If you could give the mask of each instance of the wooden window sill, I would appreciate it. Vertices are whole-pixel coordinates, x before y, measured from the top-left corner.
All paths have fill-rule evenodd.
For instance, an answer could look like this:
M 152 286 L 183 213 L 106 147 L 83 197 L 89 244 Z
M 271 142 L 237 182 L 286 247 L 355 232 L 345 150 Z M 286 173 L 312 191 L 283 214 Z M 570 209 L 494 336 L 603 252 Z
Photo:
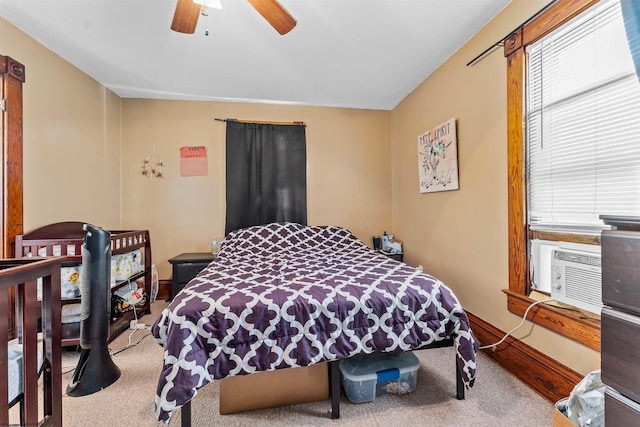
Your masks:
M 533 307 L 527 315 L 527 319 L 533 322 L 584 345 L 596 351 L 600 351 L 600 320 L 588 317 L 577 311 L 557 307 L 547 304 L 540 304 Z M 508 311 L 517 315 L 523 316 L 527 308 L 535 301 L 527 296 L 519 294 L 508 289 L 502 290 L 507 296 Z

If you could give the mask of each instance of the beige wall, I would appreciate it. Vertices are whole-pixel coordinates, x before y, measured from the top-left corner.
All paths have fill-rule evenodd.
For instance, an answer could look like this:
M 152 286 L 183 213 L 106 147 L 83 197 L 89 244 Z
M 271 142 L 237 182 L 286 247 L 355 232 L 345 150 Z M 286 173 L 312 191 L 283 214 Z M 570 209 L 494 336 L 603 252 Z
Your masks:
M 505 331 L 512 330 L 521 320 L 506 310 L 506 297 L 502 290 L 508 287 L 507 184 L 506 62 L 501 48 L 471 67 L 465 65 L 477 55 L 503 37 L 546 4 L 547 0 L 514 0 L 511 4 L 392 111 L 393 190 L 393 231 L 404 241 L 406 262 L 414 265 L 421 264 L 453 289 L 467 310 Z M 417 136 L 452 117 L 457 118 L 459 179 L 459 191 L 421 194 L 418 187 Z M 540 327 L 528 324 L 514 334 L 528 344 L 584 374 L 600 367 L 599 353 Z
M 307 158 L 308 222 L 315 225 L 335 224 L 347 228 L 370 245 L 372 235 L 390 227 L 391 214 L 390 112 L 346 109 L 281 106 L 261 104 L 178 101 L 132 100 L 126 98 L 123 102 L 122 154 L 122 221 L 129 227 L 150 229 L 153 254 L 161 278 L 170 278 L 170 266 L 166 260 L 182 252 L 209 251 L 212 236 L 222 236 L 224 232 L 225 204 L 225 123 L 213 119 L 230 117 L 249 120 L 282 122 L 301 121 L 306 123 Z M 180 175 L 179 148 L 183 146 L 206 146 L 208 159 L 208 176 L 184 177 Z M 148 179 L 141 174 L 141 166 L 146 155 L 152 151 L 154 143 L 156 152 L 164 162 L 165 179 Z
M 26 66 L 26 81 L 23 87 L 24 203 L 24 227 L 25 233 L 48 223 L 70 220 L 92 222 L 103 227 L 120 228 L 120 99 L 88 76 L 47 49 L 4 20 L 0 17 L 0 54 L 11 57 Z
M 12 57 L 25 65 L 27 81 L 24 87 L 24 232 L 50 223 L 71 220 L 86 221 L 110 229 L 150 229 L 153 259 L 161 279 L 170 279 L 171 271 L 168 259 L 182 252 L 209 251 L 212 236 L 222 236 L 224 229 L 224 123 L 214 121 L 214 117 L 269 121 L 304 121 L 306 125 L 308 170 L 308 220 L 310 224 L 333 224 L 345 227 L 371 245 L 371 236 L 391 226 L 390 112 L 384 111 L 207 102 L 187 102 L 121 99 L 4 20 L 0 18 L 0 54 Z M 205 177 L 181 177 L 179 171 L 179 147 L 188 145 L 207 146 L 209 175 Z M 165 164 L 165 178 L 149 179 L 140 174 L 143 161 L 154 145 Z
M 0 18 L 0 53 L 25 64 L 27 80 L 24 86 L 24 232 L 58 221 L 86 221 L 110 229 L 150 229 L 153 261 L 158 267 L 160 279 L 171 279 L 171 268 L 168 259 L 183 252 L 209 251 L 212 236 L 223 236 L 225 207 L 224 157 L 225 125 L 213 118 L 234 118 L 264 121 L 302 121 L 306 123 L 307 155 L 308 219 L 310 224 L 332 224 L 346 227 L 370 245 L 372 235 L 391 227 L 391 209 L 390 112 L 384 111 L 210 102 L 165 101 L 122 99 L 5 21 Z M 179 148 L 187 145 L 204 145 L 207 149 L 209 174 L 203 177 L 181 177 L 179 165 Z M 147 179 L 141 173 L 143 162 L 154 146 L 165 165 L 163 179 Z

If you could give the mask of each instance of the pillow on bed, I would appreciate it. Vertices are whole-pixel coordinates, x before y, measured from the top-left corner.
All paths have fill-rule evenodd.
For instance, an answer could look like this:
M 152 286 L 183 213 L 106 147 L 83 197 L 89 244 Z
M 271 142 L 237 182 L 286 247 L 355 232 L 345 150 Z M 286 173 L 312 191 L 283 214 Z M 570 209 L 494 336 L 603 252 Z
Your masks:
M 368 248 L 365 244 L 354 236 L 350 231 L 338 226 L 306 226 L 296 223 L 273 223 L 245 228 L 229 233 L 222 243 L 219 257 L 227 257 L 231 256 L 246 257 L 248 251 L 252 257 L 266 257 L 279 256 L 293 248 L 296 253 L 311 251 L 315 253 L 326 252 L 333 252 L 350 248 L 361 250 Z
M 229 247 L 242 247 L 246 245 L 258 246 L 266 250 L 281 248 L 294 244 L 289 238 L 302 230 L 306 227 L 297 223 L 286 223 L 272 223 L 264 225 L 258 225 L 236 230 L 228 234 L 222 243 L 222 248 Z

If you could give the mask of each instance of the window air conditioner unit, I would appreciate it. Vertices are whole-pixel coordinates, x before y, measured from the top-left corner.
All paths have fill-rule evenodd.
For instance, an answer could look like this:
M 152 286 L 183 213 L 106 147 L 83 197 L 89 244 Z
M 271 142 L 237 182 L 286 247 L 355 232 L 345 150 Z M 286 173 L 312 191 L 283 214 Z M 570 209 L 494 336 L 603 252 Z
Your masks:
M 554 248 L 551 252 L 551 296 L 558 301 L 593 313 L 600 314 L 602 307 L 601 256 L 599 252 L 591 252 L 560 248 Z

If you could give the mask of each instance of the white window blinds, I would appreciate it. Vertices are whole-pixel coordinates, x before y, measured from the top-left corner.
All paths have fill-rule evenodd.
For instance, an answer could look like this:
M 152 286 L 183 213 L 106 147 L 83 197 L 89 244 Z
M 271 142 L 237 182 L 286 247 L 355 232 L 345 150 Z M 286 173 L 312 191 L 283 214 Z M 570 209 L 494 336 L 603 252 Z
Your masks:
M 636 76 L 626 40 L 619 2 L 606 0 L 599 3 L 577 18 L 527 48 L 528 69 L 526 125 L 527 145 L 526 157 L 528 210 L 530 226 L 569 228 L 580 227 L 601 227 L 600 214 L 617 215 L 640 215 L 640 85 Z

